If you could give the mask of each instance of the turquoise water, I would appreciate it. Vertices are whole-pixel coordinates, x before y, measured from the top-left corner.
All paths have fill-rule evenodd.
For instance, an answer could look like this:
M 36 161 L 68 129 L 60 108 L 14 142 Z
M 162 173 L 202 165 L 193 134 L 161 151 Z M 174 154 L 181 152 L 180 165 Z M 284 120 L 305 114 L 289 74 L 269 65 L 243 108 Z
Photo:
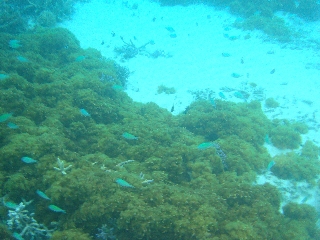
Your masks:
M 216 1 L 195 2 L 181 1 L 94 1 L 42 3 L 26 3 L 2 1 L 0 13 L 0 99 L 0 139 L 1 213 L 2 223 L 1 239 L 263 239 L 320 239 L 318 222 L 319 206 L 319 88 L 319 1 L 258 2 Z

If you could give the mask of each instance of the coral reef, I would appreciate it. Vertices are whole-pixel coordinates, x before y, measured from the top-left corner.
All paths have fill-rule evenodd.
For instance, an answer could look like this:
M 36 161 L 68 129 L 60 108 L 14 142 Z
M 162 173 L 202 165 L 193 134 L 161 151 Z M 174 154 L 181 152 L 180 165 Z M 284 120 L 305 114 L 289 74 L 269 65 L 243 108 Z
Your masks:
M 83 50 L 73 35 L 65 29 L 40 29 L 35 32 L 15 35 L 0 32 L 0 69 L 7 77 L 0 81 L 0 115 L 4 116 L 0 125 L 0 176 L 1 180 L 0 189 L 1 196 L 6 196 L 6 204 L 0 207 L 1 219 L 8 219 L 8 209 L 25 199 L 33 199 L 34 219 L 45 226 L 57 221 L 57 229 L 50 239 L 92 239 L 98 236 L 117 239 L 292 239 L 293 233 L 297 239 L 320 239 L 313 217 L 305 225 L 305 216 L 309 216 L 311 209 L 287 207 L 284 215 L 279 212 L 281 198 L 278 190 L 269 184 L 253 185 L 256 175 L 265 170 L 272 159 L 263 145 L 266 133 L 275 139 L 277 135 L 271 134 L 281 122 L 270 122 L 262 112 L 258 101 L 237 103 L 216 100 L 214 107 L 210 99 L 196 101 L 181 115 L 175 116 L 153 103 L 143 104 L 134 102 L 123 92 L 113 88 L 114 84 L 125 86 L 126 71 L 117 67 L 113 61 L 105 59 L 94 49 Z M 280 158 L 293 158 L 300 163 L 292 167 L 289 162 L 282 167 L 291 173 L 290 177 L 305 179 L 312 182 L 320 170 L 313 166 L 317 148 L 310 143 L 306 143 L 301 156 L 289 155 Z M 305 130 L 303 126 L 281 120 L 298 134 Z M 19 55 L 28 59 L 28 63 L 19 61 L 9 41 L 19 49 Z M 285 173 L 276 169 L 281 165 L 281 159 L 275 159 L 276 165 L 272 168 L 281 178 Z M 213 147 L 200 149 L 196 146 L 204 142 L 214 142 Z M 0 231 L 0 239 L 8 238 L 8 230 Z M 33 163 L 19 160 L 25 156 L 37 160 Z M 7 125 L 8 119 L 20 127 L 11 129 Z M 37 196 L 38 189 L 45 192 L 46 199 Z M 137 138 L 122 137 L 125 132 Z M 107 223 L 106 230 L 100 227 Z

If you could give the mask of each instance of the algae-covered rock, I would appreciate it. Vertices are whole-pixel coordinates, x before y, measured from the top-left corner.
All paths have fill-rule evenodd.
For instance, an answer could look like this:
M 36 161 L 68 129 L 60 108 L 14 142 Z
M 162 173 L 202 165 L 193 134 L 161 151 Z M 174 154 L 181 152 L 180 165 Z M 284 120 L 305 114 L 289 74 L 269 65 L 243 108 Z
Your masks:
M 296 126 L 289 122 L 288 121 L 274 120 L 274 126 L 271 130 L 270 135 L 272 144 L 277 147 L 281 149 L 294 149 L 299 147 L 301 143 L 301 137 L 300 132 L 296 131 L 300 128 L 296 128 Z
M 274 167 L 273 165 L 272 172 L 280 178 L 287 179 L 293 179 L 297 181 L 308 180 L 306 181 L 313 182 L 320 172 L 320 164 L 317 158 L 309 158 L 298 154 L 293 152 L 288 152 L 290 153 L 284 154 L 279 155 L 273 158 L 276 163 Z
M 308 140 L 307 140 L 303 146 L 301 150 L 301 156 L 305 157 L 309 159 L 318 159 L 320 152 L 320 148 L 313 143 L 312 141 Z

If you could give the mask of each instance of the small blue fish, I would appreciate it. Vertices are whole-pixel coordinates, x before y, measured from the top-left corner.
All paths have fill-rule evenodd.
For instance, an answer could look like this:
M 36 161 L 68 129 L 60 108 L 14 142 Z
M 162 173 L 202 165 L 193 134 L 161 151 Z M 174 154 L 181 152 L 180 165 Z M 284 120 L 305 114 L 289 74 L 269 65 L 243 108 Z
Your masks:
M 37 160 L 35 160 L 32 158 L 25 156 L 26 157 L 22 157 L 21 160 L 26 163 L 28 164 L 37 163 Z
M 83 116 L 87 117 L 91 117 L 91 116 L 86 110 L 82 108 L 81 110 L 80 108 L 80 112 Z
M 233 73 L 232 72 L 231 77 L 235 78 L 239 78 L 243 75 L 241 75 L 237 73 Z
M 177 36 L 177 34 L 175 33 L 171 33 L 169 36 L 172 38 L 176 38 Z
M 116 181 L 117 184 L 123 187 L 133 188 L 135 187 L 124 180 L 119 178 L 117 178 Z
M 24 240 L 24 238 L 19 234 L 20 233 L 14 232 L 12 236 L 17 240 Z
M 228 39 L 232 41 L 239 39 L 239 36 L 229 36 L 229 38 Z
M 8 201 L 10 202 L 4 202 L 4 206 L 11 209 L 15 209 L 20 205 L 15 204 L 17 203 L 12 202 Z
M 219 92 L 219 94 L 220 98 L 225 99 L 226 99 L 226 97 L 223 92 Z
M 11 129 L 17 129 L 20 127 L 18 126 L 14 123 L 10 122 L 6 125 Z
M 118 91 L 122 91 L 123 90 L 123 86 L 115 84 L 115 85 L 112 86 L 112 89 Z
M 36 190 L 36 193 L 42 198 L 47 200 L 51 200 L 45 193 L 39 190 Z
M 234 96 L 240 99 L 246 100 L 244 96 L 241 92 L 237 91 L 238 92 L 234 92 Z
M 216 108 L 216 104 L 214 98 L 209 98 L 209 100 L 213 107 Z
M 66 213 L 66 211 L 62 209 L 57 206 L 53 205 L 49 205 L 48 208 L 52 211 L 59 213 Z
M 18 56 L 17 59 L 19 61 L 25 63 L 30 61 L 26 58 L 22 56 Z
M 210 142 L 204 142 L 200 144 L 196 147 L 200 150 L 203 150 L 207 149 L 211 147 L 214 147 L 215 146 L 214 143 Z
M 16 49 L 22 46 L 20 43 L 20 41 L 15 39 L 13 39 L 9 41 L 9 46 L 14 49 Z
M 223 57 L 230 57 L 231 55 L 231 54 L 224 52 L 222 54 Z
M 4 74 L 0 73 L 0 80 L 3 80 L 9 77 L 9 75 L 8 74 Z
M 271 142 L 268 134 L 266 134 L 264 139 L 267 144 L 271 144 Z
M 127 132 L 125 132 L 122 134 L 122 138 L 123 137 L 129 140 L 136 140 L 139 138 Z
M 80 56 L 79 56 L 74 60 L 77 62 L 83 62 L 81 61 L 85 60 L 86 57 L 82 55 Z
M 170 33 L 174 33 L 175 31 L 172 27 L 168 26 L 169 27 L 165 27 L 167 31 L 168 30 Z
M 6 113 L 1 115 L 0 116 L 0 122 L 4 122 L 9 119 L 12 115 L 12 113 Z
M 301 201 L 301 203 L 305 203 L 308 199 L 309 201 L 310 196 L 311 195 L 308 195 L 304 197 Z
M 275 162 L 274 161 L 270 161 L 267 167 L 267 170 L 270 171 L 271 169 L 275 164 Z

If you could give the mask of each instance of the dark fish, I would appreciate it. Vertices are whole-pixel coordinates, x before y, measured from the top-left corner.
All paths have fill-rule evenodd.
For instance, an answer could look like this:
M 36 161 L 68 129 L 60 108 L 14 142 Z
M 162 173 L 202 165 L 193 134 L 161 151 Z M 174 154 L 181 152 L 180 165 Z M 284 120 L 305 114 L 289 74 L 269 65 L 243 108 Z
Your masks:
M 275 73 L 275 69 L 272 69 L 270 72 L 270 74 L 274 74 Z
M 174 104 L 171 108 L 171 112 L 175 111 L 174 110 Z

